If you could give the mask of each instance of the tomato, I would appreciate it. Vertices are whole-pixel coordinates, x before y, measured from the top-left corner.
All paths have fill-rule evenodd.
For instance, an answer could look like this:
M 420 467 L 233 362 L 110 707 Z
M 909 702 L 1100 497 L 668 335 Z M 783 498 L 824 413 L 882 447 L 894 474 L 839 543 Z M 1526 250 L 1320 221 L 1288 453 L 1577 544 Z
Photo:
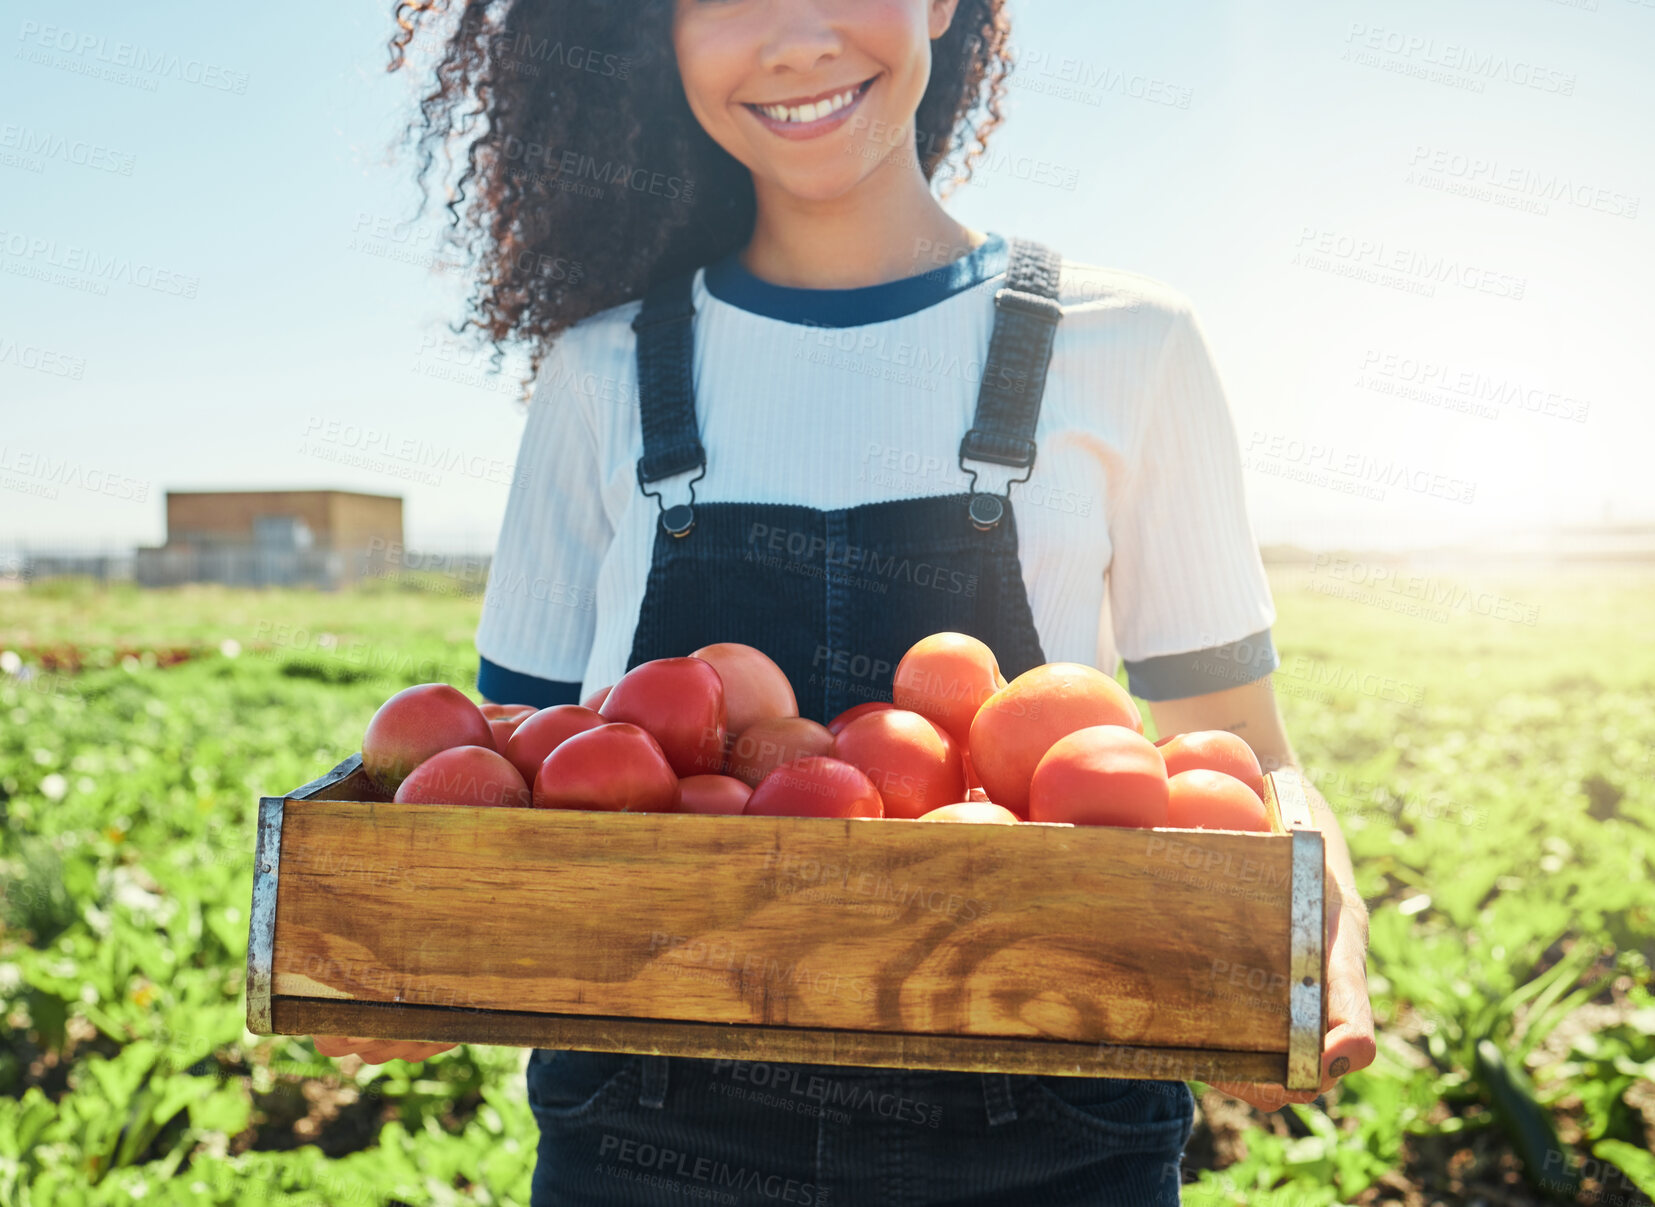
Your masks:
M 879 790 L 885 817 L 915 818 L 944 803 L 962 801 L 966 788 L 963 763 L 952 739 L 941 726 L 915 712 L 897 707 L 869 712 L 847 724 L 835 738 L 831 755 L 860 769 Z
M 895 707 L 891 702 L 871 701 L 853 706 L 843 711 L 828 722 L 827 728 L 835 737 L 849 723 L 871 712 L 885 710 Z
M 898 663 L 893 680 L 893 700 L 896 706 L 918 712 L 942 726 L 962 749 L 967 748 L 970 726 L 981 704 L 1006 685 L 992 650 L 979 639 L 955 631 L 929 635 L 914 644 Z
M 919 821 L 1005 824 L 1016 823 L 1021 820 L 1015 814 L 1001 806 L 984 801 L 965 801 L 938 807 L 920 816 Z
M 435 754 L 451 747 L 470 745 L 493 749 L 495 736 L 480 708 L 459 690 L 447 684 L 431 683 L 408 687 L 392 695 L 376 711 L 367 728 L 362 743 L 362 766 L 369 777 L 380 790 L 391 796 L 414 769 Z
M 595 690 L 580 702 L 582 706 L 595 711 L 599 710 L 612 689 L 612 686 L 606 686 Z
M 1142 720 L 1129 694 L 1110 676 L 1088 665 L 1061 662 L 1045 664 L 1025 672 L 985 701 L 971 724 L 968 746 L 974 770 L 991 799 L 1022 815 L 1028 815 L 1030 782 L 1037 764 L 1057 740 L 1078 730 L 1101 725 L 1120 725 L 1142 736 Z
M 491 720 L 508 718 L 520 721 L 537 711 L 533 706 L 524 704 L 508 704 L 486 703 L 479 706 L 479 710 L 485 718 Z
M 794 691 L 785 673 L 772 659 L 754 647 L 739 643 L 726 642 L 707 645 L 693 652 L 691 656 L 708 661 L 718 673 L 724 686 L 728 732 L 738 734 L 759 720 L 772 717 L 797 717 L 798 708 Z
M 1140 734 L 1122 725 L 1104 724 L 1078 730 L 1055 741 L 1039 761 L 1029 787 L 1029 820 L 1034 821 L 1147 828 L 1167 825 L 1169 791 L 1165 765 L 1158 749 Z
M 507 745 L 512 734 L 520 724 L 522 718 L 510 717 L 489 718 L 488 722 L 493 736 L 492 747 L 503 756 L 506 754 Z
M 1167 820 L 1163 824 L 1177 828 L 1235 830 L 1270 832 L 1271 827 L 1264 803 L 1248 784 L 1225 773 L 1203 768 L 1196 768 L 1177 773 L 1169 779 L 1169 804 Z
M 743 781 L 727 775 L 703 774 L 681 778 L 679 782 L 680 795 L 678 811 L 686 813 L 717 814 L 742 814 L 753 790 Z
M 577 733 L 595 728 L 607 722 L 601 714 L 579 705 L 555 705 L 538 711 L 522 722 L 508 741 L 505 753 L 527 783 L 533 783 L 546 756 L 563 741 Z
M 744 811 L 746 815 L 876 818 L 883 816 L 882 802 L 877 788 L 861 771 L 847 763 L 830 757 L 809 756 L 773 769 L 754 790 Z
M 399 786 L 394 798 L 395 804 L 414 803 L 525 807 L 531 804 L 531 795 L 523 779 L 509 761 L 493 749 L 475 745 L 444 749 L 421 763 Z
M 1227 774 L 1247 784 L 1262 801 L 1264 793 L 1264 779 L 1260 763 L 1255 753 L 1245 740 L 1229 730 L 1188 732 L 1169 737 L 1161 748 L 1170 777 L 1192 769 L 1203 769 Z
M 805 756 L 831 754 L 835 738 L 825 727 L 810 719 L 794 717 L 761 720 L 741 733 L 732 744 L 729 760 L 728 773 L 755 787 L 776 767 Z
M 613 722 L 571 735 L 552 750 L 540 767 L 533 788 L 533 803 L 535 807 L 607 811 L 676 811 L 680 783 L 658 742 L 645 729 L 629 723 Z
M 627 672 L 610 690 L 598 711 L 607 721 L 632 723 L 646 730 L 656 739 L 675 773 L 680 776 L 722 772 L 725 759 L 727 716 L 724 686 L 714 665 L 696 657 L 650 659 Z

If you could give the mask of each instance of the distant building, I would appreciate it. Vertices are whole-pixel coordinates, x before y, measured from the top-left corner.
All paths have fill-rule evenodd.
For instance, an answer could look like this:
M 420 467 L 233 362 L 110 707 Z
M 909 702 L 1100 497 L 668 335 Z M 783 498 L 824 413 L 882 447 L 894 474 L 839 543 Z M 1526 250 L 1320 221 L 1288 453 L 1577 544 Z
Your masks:
M 163 546 L 137 549 L 134 577 L 146 587 L 205 581 L 247 586 L 314 585 L 335 588 L 384 571 L 391 553 L 403 547 L 402 497 L 336 490 L 252 491 L 167 491 L 166 496 L 167 540 Z

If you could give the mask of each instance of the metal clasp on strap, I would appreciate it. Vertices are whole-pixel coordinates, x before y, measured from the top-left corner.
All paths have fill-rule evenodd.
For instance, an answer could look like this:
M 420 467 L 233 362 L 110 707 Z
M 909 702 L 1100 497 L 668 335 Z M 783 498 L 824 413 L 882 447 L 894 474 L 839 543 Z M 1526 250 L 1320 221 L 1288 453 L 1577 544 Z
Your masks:
M 1004 496 L 991 493 L 980 493 L 976 490 L 977 472 L 965 466 L 965 454 L 962 447 L 958 460 L 961 469 L 970 476 L 968 515 L 974 527 L 981 531 L 991 530 L 1000 523 L 1004 516 L 1011 486 L 1027 481 L 1031 475 L 1035 457 L 1035 443 L 1031 441 L 1022 441 L 1028 445 L 1027 460 L 1014 461 L 996 457 L 979 458 L 997 461 L 1003 464 L 1021 464 L 1027 466 L 1026 472 L 1020 477 L 1008 481 Z
M 706 470 L 706 461 L 703 457 L 698 463 L 700 471 L 689 481 L 690 503 L 665 507 L 660 491 L 648 490 L 643 472 L 643 459 L 639 458 L 636 467 L 637 482 L 643 494 L 656 499 L 660 514 L 659 521 L 664 531 L 674 538 L 686 537 L 694 525 L 694 483 L 704 477 Z

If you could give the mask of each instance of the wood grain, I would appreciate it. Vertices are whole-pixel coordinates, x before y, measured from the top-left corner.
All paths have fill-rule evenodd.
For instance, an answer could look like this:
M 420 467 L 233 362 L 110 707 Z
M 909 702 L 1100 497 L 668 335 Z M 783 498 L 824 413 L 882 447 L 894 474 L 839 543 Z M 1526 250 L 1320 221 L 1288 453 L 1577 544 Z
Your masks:
M 883 1034 L 902 1045 L 959 1036 L 1272 1054 L 1286 1053 L 1290 836 L 1219 832 L 548 811 L 313 799 L 287 801 L 283 826 L 273 979 L 278 1031 L 294 1016 L 292 998 L 380 1003 L 456 1009 L 478 1026 L 482 1009 L 539 1017 L 547 1028 L 574 1026 L 569 1017 L 609 1017 L 603 1027 L 707 1024 Z M 358 773 L 326 788 L 325 795 L 364 795 Z M 310 1022 L 293 1033 L 375 1033 Z

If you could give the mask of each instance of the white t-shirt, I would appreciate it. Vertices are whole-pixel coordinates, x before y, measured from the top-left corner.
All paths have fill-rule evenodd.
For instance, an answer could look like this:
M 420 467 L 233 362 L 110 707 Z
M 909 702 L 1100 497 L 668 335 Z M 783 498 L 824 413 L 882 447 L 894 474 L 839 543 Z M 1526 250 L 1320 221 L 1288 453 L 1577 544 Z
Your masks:
M 1134 694 L 1152 701 L 1206 693 L 1265 676 L 1279 664 L 1268 633 L 1276 614 L 1246 507 L 1235 423 L 1197 320 L 1186 298 L 1155 280 L 1123 271 L 1064 263 L 1057 328 L 1035 436 L 1038 452 L 1030 479 L 1011 488 L 1022 574 L 1045 659 L 1088 663 L 1113 674 L 1123 658 Z M 793 289 L 761 282 L 729 257 L 695 274 L 694 403 L 708 465 L 694 492 L 697 501 L 764 501 L 827 509 L 970 489 L 956 455 L 971 422 L 994 314 L 993 293 L 1004 281 L 1006 242 L 993 236 L 970 255 L 926 275 L 852 291 Z M 636 380 L 634 301 L 591 316 L 562 333 L 538 371 L 478 629 L 479 689 L 490 700 L 544 705 L 576 699 L 624 674 L 645 587 L 660 507 L 638 489 L 635 466 L 642 451 Z M 969 460 L 980 489 L 999 491 L 1022 470 Z M 687 501 L 690 472 L 651 483 L 666 506 Z

